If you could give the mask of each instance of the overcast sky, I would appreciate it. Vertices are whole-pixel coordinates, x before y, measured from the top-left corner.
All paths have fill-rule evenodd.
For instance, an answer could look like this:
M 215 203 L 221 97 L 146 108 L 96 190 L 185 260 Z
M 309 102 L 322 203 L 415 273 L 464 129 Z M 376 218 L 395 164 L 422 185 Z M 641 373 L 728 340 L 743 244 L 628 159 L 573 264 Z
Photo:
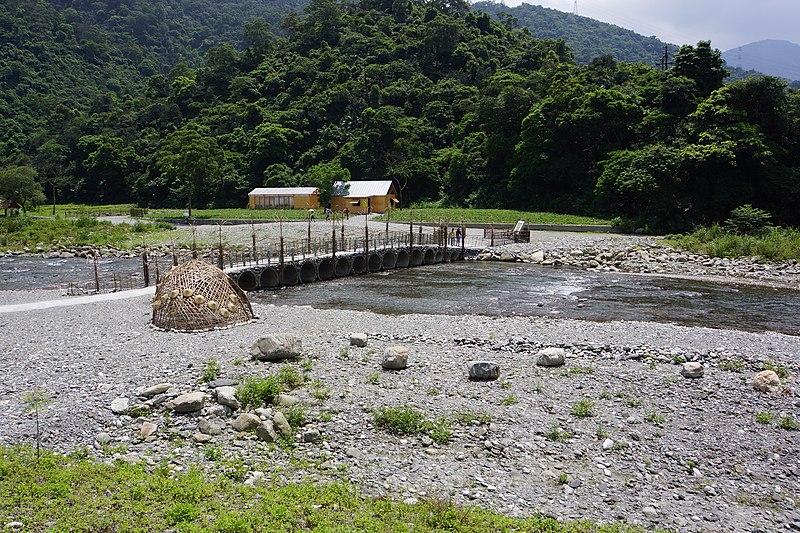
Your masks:
M 664 41 L 676 44 L 695 44 L 701 40 L 711 40 L 713 47 L 723 51 L 763 39 L 781 39 L 800 44 L 800 0 L 578 0 L 578 11 L 580 15 L 617 25 L 647 36 L 654 35 Z M 569 12 L 573 10 L 574 0 L 524 0 L 524 2 Z M 513 6 L 521 4 L 523 0 L 505 0 L 506 5 Z

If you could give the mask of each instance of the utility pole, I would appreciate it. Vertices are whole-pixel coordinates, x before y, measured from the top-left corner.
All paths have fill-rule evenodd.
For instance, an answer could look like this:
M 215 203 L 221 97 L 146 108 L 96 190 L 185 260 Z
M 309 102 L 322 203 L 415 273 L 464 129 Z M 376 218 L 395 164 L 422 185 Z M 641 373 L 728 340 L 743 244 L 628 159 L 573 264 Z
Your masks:
M 663 53 L 659 59 L 659 67 L 662 72 L 666 72 L 673 63 L 670 61 L 670 57 L 668 45 L 665 45 Z

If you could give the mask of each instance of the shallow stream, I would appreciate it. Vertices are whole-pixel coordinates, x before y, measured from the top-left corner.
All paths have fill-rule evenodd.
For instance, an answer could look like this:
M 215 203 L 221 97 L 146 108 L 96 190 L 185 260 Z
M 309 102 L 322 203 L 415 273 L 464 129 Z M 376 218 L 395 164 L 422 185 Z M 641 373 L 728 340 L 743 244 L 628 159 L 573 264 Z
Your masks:
M 597 321 L 622 320 L 639 320 L 751 331 L 775 331 L 800 336 L 800 291 L 617 273 L 606 273 L 518 264 L 468 261 L 397 270 L 251 294 L 255 301 L 285 305 L 309 305 L 319 308 L 361 309 L 386 314 L 474 314 L 494 316 L 556 316 Z M 80 259 L 15 258 L 0 258 L 0 290 L 38 290 L 60 287 L 71 282 L 88 286 L 93 285 L 94 267 L 92 262 Z M 141 260 L 108 258 L 97 262 L 100 275 L 141 275 Z M 165 258 L 163 266 L 169 268 L 169 260 Z

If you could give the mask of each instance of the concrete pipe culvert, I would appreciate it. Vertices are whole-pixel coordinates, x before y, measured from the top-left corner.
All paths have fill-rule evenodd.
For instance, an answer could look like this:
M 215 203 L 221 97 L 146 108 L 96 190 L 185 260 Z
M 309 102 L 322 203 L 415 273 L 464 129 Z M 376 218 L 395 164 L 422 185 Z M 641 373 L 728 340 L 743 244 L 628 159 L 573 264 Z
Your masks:
M 345 257 L 338 258 L 337 256 L 335 272 L 336 277 L 344 277 L 350 275 L 353 267 L 353 262 L 351 258 Z
M 372 252 L 369 257 L 368 264 L 369 272 L 377 272 L 381 270 L 382 260 L 381 256 L 377 253 Z
M 401 250 L 397 252 L 396 267 L 399 268 L 407 268 L 410 264 L 410 257 L 409 253 L 405 250 Z
M 444 251 L 443 258 L 443 262 L 448 262 L 452 261 L 452 257 L 453 253 L 452 250 L 448 249 Z
M 259 280 L 259 288 L 263 289 L 274 288 L 280 285 L 279 275 L 277 269 L 273 267 L 269 267 L 262 270 Z
M 317 280 L 317 268 L 316 264 L 312 261 L 306 261 L 301 264 L 299 275 L 300 281 L 303 283 L 312 283 Z
M 318 276 L 320 280 L 328 280 L 333 278 L 334 274 L 333 263 L 332 259 L 325 258 L 320 261 L 317 267 Z
M 240 272 L 236 278 L 236 282 L 240 288 L 244 291 L 252 291 L 258 288 L 258 279 L 255 272 L 251 270 L 246 270 L 241 272 Z
M 292 286 L 297 284 L 299 280 L 298 271 L 297 267 L 293 264 L 285 264 L 283 268 L 282 277 L 282 284 L 288 286 Z
M 423 265 L 424 259 L 424 251 L 418 248 L 412 249 L 410 260 L 410 265 L 415 267 Z
M 425 265 L 430 265 L 434 264 L 436 256 L 436 252 L 432 249 L 428 248 L 424 250 L 423 261 Z
M 444 251 L 440 248 L 435 250 L 435 255 L 434 262 L 436 263 L 440 263 L 443 261 L 444 257 Z
M 382 260 L 382 268 L 385 270 L 392 269 L 396 268 L 397 258 L 397 253 L 391 250 L 384 252 Z
M 352 270 L 353 274 L 364 274 L 366 271 L 366 258 L 362 255 L 358 255 L 352 258 Z
M 456 252 L 455 250 L 452 260 L 455 261 L 463 261 L 464 259 L 464 254 L 462 250 L 457 250 Z

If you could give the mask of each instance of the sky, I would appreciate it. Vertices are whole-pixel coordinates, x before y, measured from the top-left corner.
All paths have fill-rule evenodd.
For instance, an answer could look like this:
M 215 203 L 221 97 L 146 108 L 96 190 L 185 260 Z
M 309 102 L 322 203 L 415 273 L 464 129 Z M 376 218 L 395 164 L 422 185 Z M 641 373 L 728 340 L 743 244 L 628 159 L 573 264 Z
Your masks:
M 800 44 L 800 0 L 578 0 L 578 14 L 632 30 L 646 36 L 654 35 L 662 41 L 678 44 L 695 44 L 701 40 L 711 40 L 713 47 L 724 51 L 764 39 L 780 39 Z M 526 3 L 539 5 L 572 13 L 575 0 L 524 0 Z M 521 4 L 522 0 L 505 0 L 505 5 L 514 6 Z

